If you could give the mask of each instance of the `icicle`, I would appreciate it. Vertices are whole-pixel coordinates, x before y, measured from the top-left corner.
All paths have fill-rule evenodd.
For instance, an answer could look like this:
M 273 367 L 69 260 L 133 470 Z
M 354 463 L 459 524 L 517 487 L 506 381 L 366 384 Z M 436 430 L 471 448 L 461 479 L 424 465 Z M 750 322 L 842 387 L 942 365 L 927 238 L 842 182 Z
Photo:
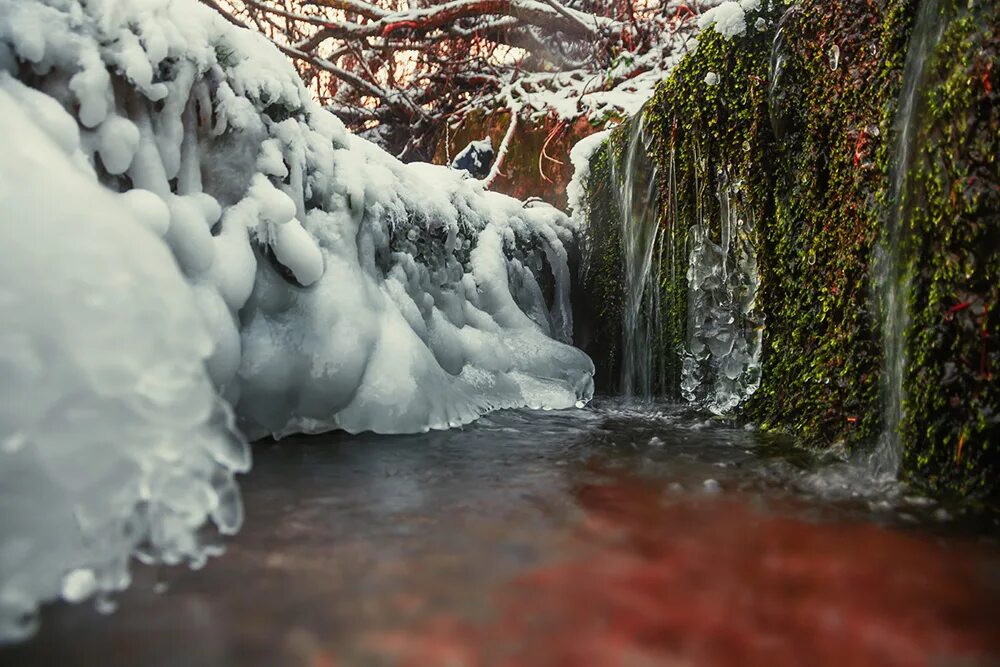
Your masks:
M 169 95 L 162 101 L 163 107 L 153 118 L 153 126 L 156 130 L 155 137 L 167 179 L 177 178 L 181 163 L 181 146 L 184 139 L 184 112 L 188 105 L 191 90 L 196 74 L 195 64 L 186 60 L 181 60 L 176 65 L 175 79 L 168 84 L 170 91 Z
M 183 138 L 180 151 L 181 160 L 177 177 L 178 181 L 178 194 L 202 193 L 202 187 L 200 153 L 198 138 L 197 102 L 193 96 L 189 101 L 183 116 Z
M 739 182 L 731 183 L 727 174 L 721 172 L 717 178 L 720 209 L 719 245 L 711 241 L 708 221 L 701 217 L 701 207 L 698 206 L 699 219 L 689 232 L 690 251 L 688 266 L 688 308 L 687 343 L 682 366 L 682 393 L 686 400 L 697 403 L 717 414 L 727 414 L 758 389 L 760 378 L 760 359 L 763 319 L 755 310 L 756 292 L 759 284 L 754 243 L 752 218 L 740 218 Z

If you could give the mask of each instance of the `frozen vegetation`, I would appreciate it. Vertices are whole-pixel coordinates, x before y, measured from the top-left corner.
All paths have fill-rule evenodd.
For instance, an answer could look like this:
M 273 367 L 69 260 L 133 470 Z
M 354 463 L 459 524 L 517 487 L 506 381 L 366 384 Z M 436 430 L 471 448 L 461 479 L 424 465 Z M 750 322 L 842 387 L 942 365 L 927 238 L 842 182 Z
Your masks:
M 666 276 L 675 276 L 676 255 L 686 267 L 686 318 L 683 341 L 676 350 L 680 363 L 679 394 L 686 400 L 717 415 L 730 415 L 760 387 L 764 318 L 756 304 L 760 280 L 757 263 L 755 222 L 744 203 L 743 182 L 722 172 L 717 177 L 722 184 L 716 195 L 720 205 L 719 225 L 701 213 L 702 186 L 696 183 L 698 217 L 688 231 L 686 247 L 676 248 L 669 213 L 661 216 L 661 183 L 666 183 L 667 206 L 675 212 L 679 204 L 676 189 L 676 157 L 671 149 L 666 177 L 660 178 L 646 112 L 640 110 L 620 134 L 597 133 L 579 142 L 570 153 L 575 173 L 567 189 L 569 204 L 584 240 L 584 273 L 588 267 L 587 229 L 590 223 L 602 224 L 602 220 L 589 221 L 590 204 L 587 200 L 592 156 L 603 145 L 608 144 L 610 197 L 614 206 L 622 257 L 622 293 L 620 384 L 622 393 L 651 399 L 657 387 L 669 393 L 663 360 L 654 358 L 653 350 L 664 337 L 664 312 L 670 312 L 661 288 Z M 770 0 L 734 0 L 715 5 L 698 19 L 700 29 L 716 31 L 728 40 L 743 34 L 752 24 L 757 30 L 766 27 L 761 12 Z M 709 72 L 703 81 L 708 86 L 720 85 L 719 73 Z
M 759 388 L 761 377 L 761 353 L 764 318 L 756 306 L 759 279 L 753 217 L 742 203 L 742 185 L 739 181 L 731 183 L 725 174 L 720 174 L 718 243 L 714 242 L 711 221 L 702 219 L 690 229 L 687 287 L 688 322 L 686 346 L 683 355 L 681 393 L 686 400 L 700 404 L 715 414 L 729 414 Z
M 261 37 L 236 28 L 192 0 L 160 0 L 105 2 L 0 0 L 0 126 L 6 139 L 0 158 L 0 231 L 8 257 L 0 266 L 4 345 L 0 348 L 0 640 L 30 634 L 38 602 L 61 596 L 74 601 L 127 586 L 129 557 L 198 564 L 214 550 L 202 526 L 212 521 L 223 534 L 237 529 L 242 514 L 232 475 L 249 467 L 245 443 L 232 422 L 250 437 L 336 429 L 392 433 L 454 427 L 504 407 L 562 408 L 588 401 L 592 392 L 593 363 L 572 345 L 567 248 L 576 230 L 568 217 L 547 205 L 530 206 L 484 189 L 483 183 L 446 167 L 402 163 L 346 131 L 340 121 L 313 102 L 288 61 Z

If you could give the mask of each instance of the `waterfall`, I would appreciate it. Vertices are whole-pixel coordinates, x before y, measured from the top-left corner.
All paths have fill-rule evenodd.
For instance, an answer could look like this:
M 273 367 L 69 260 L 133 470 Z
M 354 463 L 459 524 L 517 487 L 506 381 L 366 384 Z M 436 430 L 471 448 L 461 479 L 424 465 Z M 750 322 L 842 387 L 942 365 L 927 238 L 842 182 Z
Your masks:
M 648 399 L 653 395 L 655 369 L 654 361 L 663 355 L 654 355 L 662 340 L 662 313 L 660 299 L 660 264 L 657 251 L 662 249 L 663 237 L 659 230 L 657 172 L 656 164 L 650 157 L 652 135 L 648 130 L 644 108 L 637 115 L 631 126 L 627 144 L 621 160 L 611 158 L 611 182 L 618 185 L 618 204 L 624 266 L 625 293 L 622 344 L 621 387 L 623 394 Z
M 763 317 L 756 309 L 756 299 L 759 283 L 752 214 L 742 205 L 742 182 L 732 182 L 724 170 L 717 177 L 717 197 L 719 201 L 719 218 L 718 243 L 714 242 L 710 221 L 703 213 L 701 183 L 697 183 L 696 224 L 689 230 L 688 297 L 687 341 L 683 359 L 681 391 L 684 398 L 720 415 L 729 413 L 759 388 L 761 373 L 760 355 L 762 343 Z M 695 164 L 699 165 L 699 156 L 695 154 Z
M 902 89 L 895 123 L 896 139 L 889 186 L 889 206 L 884 232 L 876 250 L 875 265 L 875 290 L 881 307 L 884 353 L 883 383 L 884 401 L 883 429 L 870 462 L 875 474 L 896 477 L 902 457 L 899 429 L 903 418 L 905 396 L 904 377 L 907 364 L 905 338 L 909 320 L 910 271 L 904 259 L 904 247 L 907 241 L 907 217 L 911 200 L 908 175 L 912 165 L 920 97 L 927 62 L 941 38 L 947 25 L 940 0 L 923 0 L 920 4 L 904 67 Z
M 729 413 L 759 387 L 763 319 L 755 307 L 759 280 L 754 239 L 754 219 L 743 202 L 743 185 L 722 172 L 718 175 L 719 228 L 716 232 L 714 219 L 709 221 L 702 204 L 703 184 L 696 176 L 696 224 L 689 229 L 687 252 L 678 242 L 676 148 L 672 146 L 664 184 L 666 209 L 660 220 L 658 169 L 651 157 L 653 138 L 643 111 L 636 116 L 620 156 L 611 158 L 611 182 L 616 185 L 623 259 L 625 296 L 622 326 L 621 390 L 624 395 L 650 399 L 657 392 L 667 393 L 671 382 L 680 385 L 681 396 L 717 414 Z M 687 323 L 665 322 L 665 315 L 677 312 L 673 287 L 684 271 L 687 283 Z M 680 355 L 678 377 L 667 377 L 672 354 Z M 696 173 L 705 167 L 695 148 Z M 664 335 L 678 330 L 678 339 Z

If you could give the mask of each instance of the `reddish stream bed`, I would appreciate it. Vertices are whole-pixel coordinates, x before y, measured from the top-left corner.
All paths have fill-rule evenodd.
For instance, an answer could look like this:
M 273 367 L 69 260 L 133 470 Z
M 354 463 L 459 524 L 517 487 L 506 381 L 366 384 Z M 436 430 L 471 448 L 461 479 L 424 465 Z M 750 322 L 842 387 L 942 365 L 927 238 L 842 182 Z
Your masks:
M 254 445 L 254 470 L 241 480 L 247 517 L 243 531 L 226 541 L 226 553 L 199 569 L 136 566 L 134 586 L 114 600 L 116 612 L 100 614 L 90 605 L 48 607 L 39 636 L 25 644 L 0 650 L 0 663 L 15 665 L 595 665 L 1000 665 L 1000 532 L 994 518 L 939 504 L 895 484 L 872 482 L 860 467 L 796 450 L 788 441 L 692 416 L 670 406 L 604 402 L 584 411 L 499 413 L 467 429 L 413 436 L 320 435 Z

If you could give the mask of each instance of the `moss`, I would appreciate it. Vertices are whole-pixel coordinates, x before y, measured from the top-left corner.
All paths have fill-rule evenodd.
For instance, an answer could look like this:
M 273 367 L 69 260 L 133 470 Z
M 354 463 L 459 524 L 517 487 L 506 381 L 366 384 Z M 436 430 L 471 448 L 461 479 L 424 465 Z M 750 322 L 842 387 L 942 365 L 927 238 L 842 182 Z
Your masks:
M 905 381 L 905 404 L 902 436 L 906 445 L 906 470 L 938 491 L 970 495 L 995 495 L 1000 477 L 1000 390 L 994 378 L 1000 362 L 997 334 L 1000 312 L 1000 105 L 1000 8 L 994 3 L 980 3 L 952 20 L 931 61 L 916 144 L 920 148 L 909 178 L 914 203 L 909 208 L 909 257 L 913 273 L 907 346 L 911 361 Z
M 767 122 L 766 84 L 772 35 L 753 30 L 740 40 L 727 40 L 711 30 L 700 39 L 696 57 L 685 58 L 643 108 L 644 121 L 653 133 L 646 155 L 655 167 L 658 181 L 658 222 L 665 236 L 658 248 L 661 338 L 655 345 L 653 363 L 660 370 L 653 391 L 678 396 L 682 361 L 676 352 L 684 346 L 687 315 L 687 238 L 689 228 L 704 218 L 717 242 L 720 233 L 718 191 L 720 174 L 731 182 L 741 181 L 741 209 L 758 221 L 771 213 L 770 175 L 765 166 L 775 150 Z M 591 255 L 591 268 L 579 287 L 596 304 L 577 321 L 585 333 L 576 342 L 596 360 L 598 391 L 618 390 L 624 294 L 618 194 L 620 184 L 612 182 L 612 162 L 617 162 L 619 172 L 623 171 L 627 144 L 637 117 L 616 129 L 592 158 L 588 205 L 590 209 L 588 237 Z M 720 77 L 717 86 L 704 83 L 710 71 Z
M 623 272 L 623 261 L 618 209 L 614 202 L 610 159 L 619 140 L 613 137 L 611 141 L 604 144 L 592 155 L 586 205 L 593 219 L 600 220 L 601 224 L 591 226 L 588 235 L 588 256 L 581 274 L 581 287 L 573 290 L 575 322 L 574 327 L 575 343 L 590 354 L 595 363 L 598 391 L 613 391 L 612 380 L 618 376 L 621 359 L 621 325 L 624 307 Z
M 792 432 L 805 444 L 821 447 L 840 442 L 853 448 L 872 447 L 883 424 L 880 393 L 883 357 L 880 317 L 873 296 L 872 264 L 889 203 L 895 115 L 917 0 L 804 0 L 774 10 L 770 29 L 727 41 L 712 31 L 702 34 L 697 50 L 681 62 L 643 111 L 656 136 L 649 153 L 660 174 L 660 227 L 681 259 L 659 284 L 668 325 L 656 352 L 671 369 L 666 393 L 677 393 L 678 347 L 685 340 L 687 231 L 699 218 L 718 221 L 717 182 L 720 173 L 743 182 L 740 207 L 757 221 L 757 249 L 761 283 L 758 306 L 766 316 L 761 387 L 744 407 L 743 416 L 767 427 Z M 918 153 L 909 176 L 912 195 L 903 259 L 913 277 L 907 345 L 910 362 L 905 380 L 905 418 L 901 428 L 906 475 L 941 492 L 997 496 L 1000 392 L 994 380 L 1000 357 L 996 342 L 1000 291 L 1000 99 L 1000 10 L 995 3 L 964 3 L 932 57 L 919 118 Z M 613 388 L 620 348 L 623 291 L 618 213 L 610 169 L 628 135 L 625 127 L 593 156 L 589 194 L 592 267 L 581 286 L 594 305 L 586 349 L 597 362 L 599 386 Z M 704 83 L 709 71 L 722 77 L 718 87 Z
M 882 426 L 879 395 L 882 360 L 878 314 L 873 306 L 871 266 L 879 233 L 893 115 L 905 53 L 905 36 L 912 13 L 905 2 L 872 3 L 856 0 L 837 2 L 805 2 L 788 11 L 782 22 L 785 65 L 778 85 L 786 131 L 775 166 L 775 214 L 761 226 L 762 307 L 767 318 L 762 386 L 746 407 L 746 416 L 790 431 L 807 444 L 822 446 L 840 441 L 853 448 L 873 441 Z M 831 53 L 839 53 L 835 68 Z

